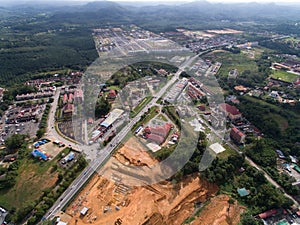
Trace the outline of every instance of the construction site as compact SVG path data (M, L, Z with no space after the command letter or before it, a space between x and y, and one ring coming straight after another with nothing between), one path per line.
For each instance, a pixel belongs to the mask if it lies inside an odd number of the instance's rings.
M194 215L203 205L206 202L215 196L218 191L218 187L214 184L211 184L201 180L197 174L187 177L179 183L164 181L156 184L140 186L135 187L126 185L122 177L112 174L111 180L96 174L78 195L66 210L68 220L63 222L77 225L92 224L107 225L105 224L131 225L136 224L167 225L171 224L174 225L181 224L188 218ZM140 166L149 166L158 163L133 139L129 139L115 154L113 158L120 160L123 163L130 163ZM228 221L228 216L221 217L218 225L222 224L226 225L227 223L221 223L221 220ZM231 221L239 221L239 213L233 213L234 219ZM225 200L221 197L220 201L223 205ZM213 223L200 223L203 224L215 224ZM227 210L222 211L228 214Z

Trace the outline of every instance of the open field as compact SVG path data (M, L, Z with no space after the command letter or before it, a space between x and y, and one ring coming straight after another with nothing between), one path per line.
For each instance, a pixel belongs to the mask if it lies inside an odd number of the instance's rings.
M272 74L271 77L277 79L282 80L288 82L294 82L299 76L295 74L284 71L278 70L272 70Z
M56 172L51 173L51 168L57 161L39 162L35 159L24 158L20 163L21 164L18 170L18 175L16 179L16 183L14 187L5 192L1 191L0 194L0 205L10 209L13 207L20 208L27 204L36 200L43 194L43 190L47 188L51 188L56 182L58 177L58 173Z
M223 29L221 30L206 30L206 32L218 34L240 34L244 32L242 31L231 29Z
M58 179L58 173L63 170L60 168L52 171L52 167L57 164L57 161L62 157L59 153L53 160L44 162L34 158L28 153L24 158L19 161L20 165L18 169L18 175L16 178L16 184L11 188L7 191L0 191L0 205L9 209L13 207L18 209L23 207L39 199L45 189L53 187ZM69 152L69 148L59 150L65 154ZM32 149L28 149L28 151L32 151ZM49 143L50 146L53 143Z
M51 142L49 142L45 144L40 146L40 149L46 152L50 157L50 159L52 159L56 157L56 156L64 149L60 147Z
M243 73L245 70L254 71L252 72L257 71L257 66L254 60L249 60L248 56L242 53L238 54L234 54L229 52L221 51L215 51L206 55L207 58L211 58L215 61L221 62L222 64L218 74L221 76L227 77L229 72L233 69L237 69L239 74Z
M269 113L267 116L267 117L272 118L276 121L277 124L281 131L282 132L283 132L287 129L289 125L287 119L282 116L278 114L273 113Z

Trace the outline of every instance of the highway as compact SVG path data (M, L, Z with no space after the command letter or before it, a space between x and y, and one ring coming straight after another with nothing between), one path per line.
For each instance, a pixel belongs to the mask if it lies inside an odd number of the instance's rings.
M60 197L53 205L48 212L44 215L43 219L53 219L56 214L63 208L67 205L71 198L75 196L75 195L94 173L94 172L99 170L104 163L109 159L115 148L124 138L130 131L131 133L131 128L139 121L141 117L148 109L154 105L159 98L163 96L166 91L176 82L184 68L188 66L199 56L197 55L188 59L180 66L178 70L175 74L166 84L154 97L138 114L138 115L131 120L112 140L109 144L98 152L96 157L88 166L73 182ZM56 95L55 100L57 104L58 97ZM51 124L51 119L49 119L49 120Z

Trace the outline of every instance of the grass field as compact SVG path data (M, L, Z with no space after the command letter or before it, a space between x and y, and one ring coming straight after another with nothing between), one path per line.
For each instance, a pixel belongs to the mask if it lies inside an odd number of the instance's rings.
M210 54L208 54L209 57L213 56L214 60L222 63L222 65L220 69L218 75L227 77L229 72L233 69L237 69L240 75L243 71L248 70L253 71L257 71L257 64L246 55L242 53L238 54L234 54L229 52L225 52L223 51L221 52L217 52Z
M144 107L146 105L151 101L153 97L152 96L148 96L144 98L130 113L130 117L132 118L136 116Z
M299 76L295 74L290 73L285 71L277 70L273 70L272 73L271 77L273 78L282 80L288 82L294 82Z
M223 146L226 150L225 151L218 154L218 158L225 159L226 159L231 155L237 155L237 152L228 146L227 145L223 145Z
M31 156L27 156L20 161L20 165L18 171L18 175L16 179L16 184L10 189L6 191L0 191L0 205L8 209L16 208L20 208L26 205L30 202L34 202L34 201L39 199L45 189L53 187L58 178L58 171L56 171L51 173L52 166L56 164L58 159L58 155L55 159L46 162L38 161ZM64 152L69 151L68 149L65 149Z

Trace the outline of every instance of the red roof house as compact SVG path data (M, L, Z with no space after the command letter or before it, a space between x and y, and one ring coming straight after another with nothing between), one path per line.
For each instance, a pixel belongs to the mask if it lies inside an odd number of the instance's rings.
M73 102L73 94L71 92L69 95L68 102L71 103Z
M68 99L68 95L66 94L64 94L63 99L63 104L66 104Z
M231 129L230 136L235 142L240 143L244 143L245 141L246 135L239 130L235 127Z
M271 216L276 214L277 212L277 210L276 209L272 209L263 213L261 213L258 215L261 219L265 219Z
M112 99L112 100L116 98L117 94L115 90L110 90L107 96L108 99Z
M226 103L221 103L219 106L220 110L226 114L226 116L227 116L232 120L236 120L241 118L242 116L242 115L238 109L234 106L232 106Z
M152 134L150 134L147 136L148 140L156 143L159 145L163 143L164 142L164 138L158 135L154 134L150 133Z

